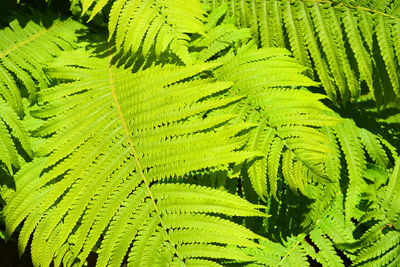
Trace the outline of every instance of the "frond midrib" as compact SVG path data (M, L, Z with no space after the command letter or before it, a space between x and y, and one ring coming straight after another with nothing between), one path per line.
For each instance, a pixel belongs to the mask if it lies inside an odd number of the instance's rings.
M110 52L109 59L109 64L108 68L110 83L110 85L112 92L113 99L122 125L126 136L129 143L130 149L138 169L139 174L144 182L145 186L153 205L155 211L159 220L160 224L164 231L167 237L169 242L174 249L175 254L181 259L175 246L174 246L166 227L161 216L161 212L160 212L156 203L155 197L154 197L150 188L150 184L145 175L141 164L136 151L134 147L133 142L130 136L126 121L124 117L117 97L112 70L112 52Z
M44 28L27 38L17 43L11 47L2 52L0 52L0 60L18 49L23 46L29 43L34 41L39 38L39 37L63 24L67 22L69 20L64 20L66 21L61 21L53 25L48 28Z

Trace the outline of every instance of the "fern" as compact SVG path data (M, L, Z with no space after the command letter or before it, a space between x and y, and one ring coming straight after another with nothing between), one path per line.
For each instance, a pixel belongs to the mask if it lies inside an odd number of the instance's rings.
M326 210L319 214L319 220L308 233L303 233L296 236L289 237L284 241L280 243L269 240L261 242L263 248L251 248L249 253L256 258L255 266L275 266L279 265L288 266L297 266L300 264L303 266L310 266L307 257L311 258L324 266L344 266L343 259L336 253L337 246L336 244L352 242L354 241L352 234L355 225L344 225L344 214L342 208L343 195L339 194L334 199L332 207L328 210ZM274 219L272 216L269 220Z
M29 20L23 28L17 19L10 22L9 27L5 28L0 31L0 145L2 153L0 155L0 161L4 163L9 173L13 174L13 167L20 168L20 161L18 149L18 144L13 141L12 137L17 139L22 148L26 152L28 157L33 156L28 135L21 121L25 112L23 97L28 97L33 102L36 96L36 92L38 88L44 88L48 86L49 81L43 70L43 64L47 63L58 51L72 48L73 37L77 29L82 29L84 26L72 20L60 21L54 21L53 25L47 28Z
M86 266L94 256L98 266L273 266L312 265L333 266L362 265L396 266L400 260L397 222L399 217L398 184L399 163L397 147L399 99L398 63L399 57L398 40L400 5L395 1L233 1L142 1L72 0L69 8L76 20L48 18L50 23L37 19L46 15L36 12L44 7L66 13L66 8L53 1L20 4L18 9L33 8L1 31L0 59L0 166L6 173L2 178L0 213L5 222L5 240L12 240L17 233L20 254L30 249L33 266Z
M30 211L21 232L22 251L33 230L32 257L34 265L47 266L55 257L57 264L63 259L62 246L68 241L74 259L82 264L105 230L99 252L98 265L120 265L132 242L127 262L135 267L138 261L147 266L157 262L178 262L191 258L194 263L198 257L226 258L246 261L252 258L235 251L235 246L258 246L250 240L259 237L226 220L204 214L211 213L240 216L264 216L255 206L239 198L220 191L181 184L165 184L158 181L182 176L195 170L234 163L239 163L256 155L256 153L236 151L243 143L242 138L234 136L251 126L243 123L229 129L219 129L218 125L234 117L228 114L212 116L202 119L201 113L238 101L236 96L217 101L207 97L228 89L231 83L216 82L211 79L186 80L214 66L209 64L204 64L183 68L172 66L155 67L133 74L126 70L108 66L109 59L89 58L83 50L61 56L59 63L55 62L49 72L51 77L69 81L40 92L38 99L42 103L48 103L34 114L43 118L50 118L36 133L44 136L55 133L39 151L39 155L49 156L45 161L40 163L45 170L37 182L27 185L29 191L18 191L4 211L7 218L8 233L13 232L23 219L13 207L22 206L33 196L36 200L37 206ZM197 237L200 233L204 234L204 241L200 241ZM227 238L226 231L238 233ZM40 218L35 214L45 212L45 216ZM63 110L56 108L62 102ZM226 248L223 244L233 245ZM60 174L64 178L58 181Z
M346 214L350 214L350 210L354 209L362 189L363 180L362 175L365 169L364 147L374 161L385 167L389 165L389 159L380 139L366 130L358 128L348 120L338 124L341 119L319 102L324 98L307 92L295 90L283 90L274 87L291 87L312 86L317 85L302 74L308 69L296 63L285 50L273 49L266 49L256 50L251 41L246 45L240 48L247 41L245 37L232 42L229 50L225 51L228 46L223 42L213 39L218 38L217 32L225 37L223 29L228 28L232 35L240 36L239 30L235 29L230 25L226 16L227 9L226 4L216 9L209 17L210 21L215 24L219 19L224 21L214 28L216 32L209 32L202 38L197 39L194 43L202 48L196 55L201 55L210 51L214 51L213 55L219 53L218 61L223 63L222 67L216 71L216 77L223 80L234 81L234 85L230 91L232 95L250 96L235 113L242 113L243 120L254 122L260 125L249 136L249 149L258 150L266 156L251 162L248 174L255 192L262 198L268 195L268 190L276 197L279 167L281 159L283 176L292 189L298 189L306 195L305 185L309 182L314 182L319 176L319 182L340 181L340 149L344 152L348 166L350 181L347 197L348 201ZM385 144L389 150L394 151L389 144ZM322 127L322 133L314 128ZM336 144L336 135L341 144ZM208 39L206 45L201 45ZM333 145L338 148L332 150ZM337 124L337 126L325 127Z
M276 85L297 86L308 86L314 84L300 73L305 69L296 68L296 63L292 61L293 65L285 52L273 49L260 51L244 48L239 51L237 56L228 61L216 72L217 78L234 81L235 84L230 92L234 95L249 95L254 96L245 102L238 113L242 112L244 120L263 124L251 132L251 149L255 149L266 155L263 159L254 161L249 171L250 179L255 190L261 197L266 194L265 174L268 173L269 185L272 192L276 197L278 168L281 156L283 176L292 189L299 189L305 194L304 185L318 177L325 178L319 181L327 180L338 181L340 177L340 162L330 168L325 164L328 159L335 162L340 156L340 150L331 150L338 137L340 144L340 148L344 152L348 166L350 181L348 197L353 200L348 202L347 214L356 204L356 199L362 190L362 174L365 169L364 145L370 157L383 167L388 167L389 159L383 145L378 137L363 129L358 128L348 120L341 123L338 117L318 101L322 99L315 94L310 94L305 91L273 89ZM329 132L320 131L316 131L314 127L323 127ZM268 91L258 94L267 87L273 87ZM280 67L286 69L285 75L281 74ZM294 71L289 72L289 66ZM358 192L352 192L356 187ZM302 114L297 113L301 108Z
M391 102L400 95L399 87L397 78L399 66L398 60L399 50L397 39L400 20L397 1L341 1L337 3L333 1L284 1L280 0L268 1L241 1L229 0L227 5L231 7L228 11L236 18L237 24L243 27L251 27L254 37L258 38L261 46L268 47L272 46L289 48L297 60L306 66L315 66L315 70L329 98L335 103L345 103L359 98L364 87L367 86L376 100L378 105L385 105ZM224 1L205 1L208 8L214 9ZM390 80L390 84L386 84L385 80Z
M154 49L156 56L168 50L176 55L186 64L190 64L192 61L188 51L189 34L203 34L205 30L202 22L204 19L204 12L199 1L140 1L129 0L131 1L118 0L113 2L109 17L109 40L115 35L115 45L118 51L125 53L130 52L134 54L139 51L145 58ZM90 18L91 19L107 4L108 0L95 1L93 0L82 0L82 14L93 6Z
M25 129L17 115L13 109L7 103L0 99L0 143L1 151L3 151L0 155L0 161L4 163L7 168L9 173L12 174L13 172L13 166L19 168L20 166L17 148L12 138L13 137L17 138L20 143L22 147L31 158L32 156L32 151L30 146L30 142ZM9 129L11 129L11 134L10 136Z
M318 218L309 230L298 235L289 237L283 242L264 241L260 242L265 248L252 248L248 250L256 259L255 266L261 265L274 266L278 265L293 266L300 264L309 266L308 256L324 266L344 266L343 256L339 257L336 251L340 249L345 254L346 258L353 261L355 266L396 266L398 259L398 232L394 223L398 220L398 207L397 195L392 193L397 191L398 161L387 186L388 172L384 169L370 164L363 178L375 182L369 184L364 191L369 193L363 196L370 204L369 211L365 213L358 227L352 223L347 223L343 206L344 195L339 190L335 195L331 207L318 213ZM267 219L273 225L277 224L278 217L283 215L277 215ZM364 233L360 239L354 237L361 229ZM376 186L380 187L377 194Z
M383 173L383 182L378 190L377 198L377 202L373 203L363 217L361 221L370 226L363 234L359 241L349 247L352 252L358 256L355 259L356 265L363 265L368 264L376 266L396 266L400 260L399 255L400 236L396 225L399 218L398 185L400 160L397 159L395 168L389 178ZM382 170L380 174L376 174L371 178L378 179L382 174ZM382 186L386 181L384 180L388 180L387 186Z
M333 130L336 136L345 157L349 178L346 195L346 215L351 216L352 212L361 199L361 194L367 185L363 177L366 167L367 162L363 150L364 148L370 157L375 163L384 168L389 167L389 158L385 149L385 145L388 145L388 149L391 150L391 146L383 142L376 136L364 129L360 129L351 120L346 120L346 121L336 126L331 127L329 131Z
M260 125L249 133L249 149L258 150L264 155L263 159L253 161L249 174L255 191L262 197L267 195L265 175L268 171L269 184L272 194L276 196L278 167L281 157L285 180L290 184L292 189L299 189L304 193L304 185L308 180L302 175L308 171L324 176L323 164L329 152L329 141L321 132L311 127L319 127L325 125L333 125L339 121L326 107L319 102L321 96L300 90L277 88L275 86L304 86L315 84L300 73L305 70L289 57L286 51L276 49L267 49L257 50L245 47L238 51L238 55L232 58L216 71L217 79L234 81L234 85L230 91L230 95L248 96L235 112L242 113L243 120L256 123ZM302 115L297 112L298 108L302 108ZM287 70L285 74L281 74L283 69ZM307 142L307 146L302 145Z
M19 86L26 88L29 98L33 101L36 95L37 88L46 88L49 83L48 79L43 71L43 65L47 62L61 50L71 49L75 38L75 31L82 28L84 26L70 19L63 21L54 21L53 25L47 28L29 20L23 28L17 20L13 20L9 27L1 30L0 38L0 94L7 103L9 103L20 116L24 114L21 94L24 95L24 91L19 91Z
M210 14L209 21L214 24L222 18L223 22L213 28L214 31L207 32L205 36L196 40L192 45L198 47L197 55L201 61L209 59L214 55L218 55L218 61L223 65L215 71L216 78L223 81L233 81L234 84L227 95L244 97L240 104L234 107L233 113L241 114L241 120L255 123L259 126L248 134L247 149L259 151L263 157L250 162L249 175L253 188L262 199L269 195L269 191L277 198L277 178L280 162L282 157L282 169L286 180L290 185L292 189L299 189L305 194L304 186L307 182L307 172L316 173L320 176L325 178L323 165L330 150L329 141L323 134L314 128L338 123L340 119L334 116L333 112L319 102L324 96L312 94L304 90L292 89L296 87L317 85L301 73L307 69L295 61L285 49L257 49L251 41L246 44L247 39L241 30L228 23L225 4ZM298 108L302 110L301 114L297 113ZM235 35L238 39L229 39ZM307 141L307 147L302 144ZM266 178L267 173L268 180L269 190Z

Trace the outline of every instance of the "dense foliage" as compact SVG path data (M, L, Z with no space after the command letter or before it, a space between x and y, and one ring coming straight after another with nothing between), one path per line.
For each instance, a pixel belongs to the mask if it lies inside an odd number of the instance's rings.
M306 266L317 263L327 266L398 266L400 261L400 159L397 149L400 145L400 0L354 0L333 1L307 0L121 0L19 1L7 0L1 15L0 46L0 163L2 220L5 228L2 234L5 241L18 238L19 253L31 253L33 266L85 266L94 257L97 266Z

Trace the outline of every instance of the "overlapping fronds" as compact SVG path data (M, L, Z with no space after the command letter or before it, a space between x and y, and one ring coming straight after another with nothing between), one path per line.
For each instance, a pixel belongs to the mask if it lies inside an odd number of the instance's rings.
M115 35L115 45L118 51L137 53L139 50L142 55L147 56L154 51L157 56L166 51L174 53L186 64L190 64L192 61L188 51L188 43L191 34L203 34L205 30L203 22L205 15L199 0L165 0L161 1L157 0L147 1L142 0L138 1L134 0L118 0L113 2L109 17L109 40ZM106 0L95 1L93 0L81 0L82 8L82 13L84 13L93 6L90 19L92 18L110 1Z
M400 202L399 197L400 187L400 160L399 157L392 173L388 178L387 172L378 170L370 174L369 178L376 182L376 186L366 192L370 193L365 196L370 205L369 211L364 214L361 222L365 224L359 227L365 231L359 240L348 247L356 256L354 262L356 266L363 266L367 265L376 266L398 266L400 262L400 233L398 227L400 216ZM366 231L365 230L365 225L369 225Z
M281 242L274 242L270 240L260 242L264 248L252 248L247 250L256 258L256 262L252 266L310 266L309 258L324 266L344 266L343 257L340 257L337 252L337 244L353 242L353 237L354 225L344 223L344 213L342 208L343 196L344 195L340 194L336 196L330 209L323 211L319 216L320 218L309 232L302 233L297 236L292 236ZM349 253L348 257L353 257Z
M378 105L387 104L400 96L399 70L400 42L400 15L397 1L311 1L307 0L293 1L279 0L243 1L233 0L225 1L219 0L215 1L207 0L205 4L206 8L214 9L223 3L227 3L230 14L234 16L238 25L252 29L253 36L259 40L259 44L264 47L285 47L291 50L298 61L306 66L312 66L330 99L335 103L343 103L357 99L368 88L376 100Z
M13 174L13 167L17 168L21 165L18 153L18 146L25 151L30 158L32 154L29 138L21 122L25 113L23 101L23 97L28 97L32 102L36 96L36 91L40 88L46 88L49 83L47 76L43 73L43 66L57 53L62 50L70 49L73 45L75 38L75 31L84 27L84 26L70 19L63 21L56 20L52 25L47 28L31 20L22 25L18 20L13 20L8 27L0 30L0 160L5 166L9 173ZM19 141L17 144L13 138Z
M248 149L257 150L266 155L251 162L248 173L253 186L258 195L262 197L267 196L269 191L276 197L277 183L281 164L283 176L292 189L298 189L305 195L305 185L310 181L314 181L324 177L325 181L338 182L341 178L341 169L340 156L343 151L347 162L350 178L349 195L348 214L354 207L363 188L358 186L364 183L362 177L366 162L364 153L368 152L372 162L377 162L380 166L387 167L390 161L386 152L383 147L384 143L395 155L395 150L382 139L365 130L359 128L349 120L337 124L341 119L320 102L324 97L304 90L293 89L293 87L316 86L310 79L303 75L309 69L295 61L285 49L275 48L265 48L257 50L251 41L245 45L247 38L242 38L239 31L247 29L236 29L230 24L226 15L227 8L225 4L215 9L209 16L210 25L217 24L215 28L229 29L229 36L235 36L239 38L225 44L225 37L221 32L221 37L211 32L192 43L196 45L205 43L198 52L199 58L209 51L214 51L213 55L218 53L217 61L222 63L222 67L215 72L217 78L227 81L233 81L234 85L229 93L235 95L245 96L240 107L232 112L242 114L243 120L252 122L260 125L249 134ZM324 126L338 124L332 128ZM317 129L323 126L322 133ZM210 58L204 56L203 60ZM316 200L320 196L315 195Z
M366 171L362 177L370 182L365 187L362 197L365 203L353 208L353 214L358 213L363 214L357 225L347 221L345 211L343 207L345 195L338 189L334 195L330 207L316 214L317 220L298 236L291 236L283 241L275 242L269 240L260 242L265 248L254 248L247 250L257 259L255 263L249 266L275 266L280 265L287 266L310 265L310 258L324 266L348 266L349 262L354 263L350 266L397 266L399 261L399 232L397 228L399 217L398 183L399 173L399 159L391 175L388 170L376 165L368 164ZM277 225L283 214L278 214L267 219L269 225ZM364 210L365 205L369 205L368 212ZM360 238L360 230L363 234ZM337 254L340 249L341 253Z
M47 62L60 51L70 49L76 39L75 32L79 29L83 29L84 26L71 19L63 20L57 20L47 28L32 21L28 21L23 27L18 20L12 21L8 27L0 30L0 95L20 116L24 114L21 96L28 95L32 101L35 97L38 88L46 88L49 83L48 79L43 71L43 65Z
M99 266L303 266L319 264L323 266L396 266L400 264L400 237L398 228L400 212L399 184L400 162L398 158L400 85L398 71L400 59L400 1L238 0L71 0L70 13L85 15L80 20L87 23L90 33L80 24L69 19L37 24L25 18L0 31L0 170L2 177L0 216L5 218L6 241L19 232L18 245L21 254L29 248L34 266L87 266L93 258ZM50 10L60 3L46 1ZM31 7L29 3L22 3L20 8ZM77 30L87 35L77 38Z
M239 97L217 97L232 85L228 82L217 82L210 78L199 78L214 64L199 64L188 67L166 66L157 66L135 73L109 65L109 58L90 58L84 50L67 53L49 69L50 77L67 81L40 92L38 100L45 105L35 111L35 116L48 120L36 131L39 136L51 136L37 153L48 158L35 162L27 168L37 169L40 178L28 179L25 168L16 177L16 187L20 186L19 190L5 195L9 202L4 211L9 235L26 217L19 240L22 252L32 234L32 257L34 265L47 266L54 260L56 265L67 259L68 266L74 262L81 265L99 241L98 266L119 266L127 254L129 266L152 266L157 263L166 265L185 262L189 265L206 264L208 258L246 261L253 259L237 249L241 247L258 246L252 240L259 237L243 227L214 215L239 216L265 216L256 206L237 196L205 187L175 183L161 183L165 179L181 180L184 175L200 169L226 166L231 163L239 163L258 155L254 152L238 151L244 144L244 139L237 134L249 128L251 124L239 123L227 128L219 127L234 118L234 114L209 114L203 119L205 112L234 103Z
M222 66L215 71L217 79L225 81L233 81L234 84L228 93L233 96L244 96L239 105L234 107L234 112L240 114L242 120L254 123L258 126L251 130L248 135L247 149L258 151L264 156L250 163L249 176L255 191L263 198L271 192L276 198L278 170L281 164L284 178L291 188L305 193L304 186L311 180L320 178L327 179L324 165L332 151L330 147L330 140L317 128L338 123L340 119L320 101L324 96L293 87L311 86L316 84L301 73L306 69L297 63L285 49L272 48L256 49L252 44L239 49L237 55L227 56ZM268 177L269 191L266 177Z
M347 218L349 219L353 216L355 216L352 212L361 199L361 194L365 189L367 185L366 181L363 179L363 175L366 169L367 162L366 155L368 154L370 161L384 168L389 167L390 159L389 155L396 156L396 150L381 138L364 129L357 127L353 120L347 119L342 122L334 126L324 128L325 133L331 137L330 139L335 145L337 151L335 155L340 155L341 151L344 155L345 161L345 165L348 175L348 180L346 188L346 198L345 209ZM332 158L329 161L329 168L330 172L333 177L340 177L341 165L340 158Z
M192 53L193 57L202 62L209 60L222 60L225 55L231 50L234 50L246 43L250 40L251 36L250 30L246 28L239 29L234 25L234 21L230 18L226 16L227 12L227 5L222 5L208 15L206 25L205 23L206 32L204 35L190 43L190 47L194 49Z

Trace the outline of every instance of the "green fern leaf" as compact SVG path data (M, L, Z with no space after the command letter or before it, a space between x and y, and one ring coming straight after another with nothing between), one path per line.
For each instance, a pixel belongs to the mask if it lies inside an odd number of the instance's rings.
M391 26L393 22L384 20L383 16L377 17L376 33L378 42L381 52L383 58L385 62L386 68L392 85L395 93L400 96L400 86L397 74L397 67L394 60L394 52L393 43L391 35Z
M20 119L12 107L5 102L0 98L0 145L2 148L0 155L0 159L7 167L8 170L12 175L13 171L12 165L17 168L20 166L19 162L17 149L15 144L11 137L15 137L19 142L27 154L31 157L33 156L28 135ZM8 127L11 131L9 132Z
M315 85L312 81L301 74L304 68L288 56L287 51L279 49L256 49L250 44L239 49L237 55L227 55L222 66L215 71L217 79L234 82L233 88L229 90L229 95L238 96L245 96L239 109L233 111L242 113L244 120L262 125L250 131L249 136L250 140L249 147L258 151L265 156L251 163L249 174L252 185L261 198L267 195L266 189L265 173L267 173L271 192L276 197L277 185L277 177L279 165L282 154L287 153L285 159L292 159L282 162L285 169L284 174L285 179L290 182L292 189L299 189L305 193L303 184L307 184L308 175L303 175L309 172L325 178L324 164L331 151L328 138L316 128L326 125L333 125L340 121L326 106L319 102L323 97L303 90L290 89L285 87ZM301 109L301 114L297 111Z
M377 201L369 206L367 211L364 216L362 221L365 225L364 228L360 227L362 234L361 238L356 242L354 241L346 246L356 256L354 260L355 265L359 266L363 265L384 266L396 266L399 261L400 235L396 225L398 221L400 212L399 189L400 160L397 158L395 167L389 178L384 176L388 176L387 172L373 173L375 177L378 175L383 175L383 179L379 188L374 190L375 197ZM388 185L385 184L388 180Z
M357 258L356 263L366 263L371 264L375 266L386 266L396 260L398 261L398 256L400 252L400 234L396 231L391 231L382 237L372 246L367 249L363 250Z
M203 2L213 10L223 3L232 8L227 8L228 14L236 18L236 24L241 27L252 29L252 35L261 47L285 47L291 50L297 60L306 66L315 67L315 72L329 98L336 104L344 105L348 102L359 98L365 82L379 107L395 101L399 98L399 85L398 76L400 48L397 42L400 22L399 7L397 1L332 1L328 2L275 0L269 1L207 0Z
M0 143L1 151L3 151L0 155L0 160L5 164L7 168L10 173L13 173L12 165L19 167L19 163L16 149L10 136L8 130L6 126L2 120L0 120Z
M306 43L304 39L304 30L301 23L297 18L296 10L291 6L290 2L286 2L282 4L284 9L283 16L286 27L288 30L288 37L292 46L292 51L294 56L301 64L310 68L311 64L310 59L308 53L306 53Z
M43 71L43 64L47 63L55 55L62 50L67 50L72 48L72 44L76 38L75 33L78 29L83 29L84 26L70 19L63 21L56 20L48 29L29 20L23 28L17 20L12 21L9 27L0 31L0 94L15 110L20 115L24 115L20 89L19 90L20 83L25 87L29 94L31 100L35 100L37 87L46 88L49 83L48 79Z
M354 225L351 224L345 225L345 216L342 206L344 195L338 194L333 200L329 209L321 211L318 215L319 219L314 222L310 228L297 236L289 236L283 241L274 242L270 240L259 240L262 247L252 248L245 248L255 259L255 263L248 266L297 266L301 263L301 266L310 266L309 258L313 259L323 266L345 266L343 261L336 252L337 244L355 241L353 237ZM274 215L266 220L275 220ZM351 254L345 253L345 255L352 258ZM277 223L276 220L271 223Z
M361 199L361 194L366 188L366 182L363 178L364 171L366 170L367 162L363 146L375 163L383 167L388 167L389 161L388 155L384 148L384 147L388 147L390 151L390 145L377 136L364 129L357 127L353 121L348 119L334 126L327 127L325 130L330 137L331 142L336 143L336 139L339 141L340 147L345 157L349 178L346 196L346 213L347 219L349 219L356 214L351 215L352 211ZM340 164L338 146L336 145L336 153L334 153L327 165L327 171L330 176L340 178ZM391 151L392 156L396 156L396 151Z
M368 131L364 129L360 129L360 137L365 147L365 148L370 156L379 166L386 167L389 165L389 159L379 139Z
M140 52L143 56L147 57L151 47L154 46L154 50L157 56L166 51L170 51L176 55L186 64L191 64L192 59L188 51L188 47L189 35L196 34L204 34L205 28L202 22L204 19L204 13L199 0L183 1L184 0L175 1L150 1L118 0L113 2L109 17L109 41L115 34L115 42L117 50L126 54L130 52L134 54ZM90 20L110 1L101 0L103 1L97 1L92 10ZM86 1L82 0L82 13L85 13L93 4L94 0Z
M79 50L60 57L60 61L52 65L48 72L52 78L67 81L56 86L40 92L38 99L43 103L38 112L41 118L49 118L36 132L40 135L53 135L39 151L43 155L48 155L44 163L32 163L37 168L45 168L41 175L24 190L10 193L8 207L5 212L10 234L26 217L22 230L21 251L32 233L32 257L35 265L49 265L52 261L82 264L104 233L99 252L98 265L120 265L129 249L129 263L133 265L138 261L146 265L180 262L191 259L212 257L248 261L251 257L238 251L238 247L258 246L253 240L258 236L227 220L218 219L214 214L229 216L264 216L259 208L238 197L213 189L179 184L160 184L158 180L175 179L196 170L239 163L258 155L254 152L238 151L245 141L238 134L252 125L242 123L226 129L219 126L232 119L232 115L209 114L204 120L203 113L233 104L239 98L235 97L220 99L213 98L229 89L231 83L216 81L210 78L199 79L199 74L215 66L211 64L202 64L185 67L170 66L157 66L135 73L109 65L109 58L88 58L87 52ZM25 206L32 197L37 205L23 211L11 207ZM200 233L205 233L211 238L199 242L192 239ZM53 108L63 102L64 109ZM228 238L225 233L229 231L235 234ZM216 219L220 226L215 226ZM65 248L66 241L70 247Z
M340 125L335 126L335 132L340 143L346 159L349 175L349 184L347 189L346 198L346 215L350 220L351 213L352 211L358 203L359 199L359 195L363 190L365 183L362 177L363 172L366 163L365 158L360 141L358 139L354 122L347 120Z

